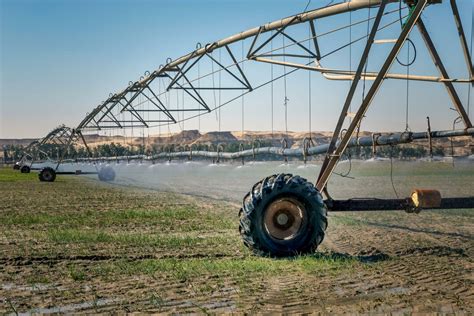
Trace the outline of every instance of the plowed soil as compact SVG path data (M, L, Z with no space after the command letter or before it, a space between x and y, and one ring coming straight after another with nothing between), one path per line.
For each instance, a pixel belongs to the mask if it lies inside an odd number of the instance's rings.
M34 174L22 175L3 169L0 174L0 313L77 313L118 312L197 313L282 313L305 312L340 313L388 313L399 314L422 313L474 313L474 227L473 210L427 211L416 215L402 212L370 212L330 214L326 238L316 254L297 258L277 259L255 257L243 246L238 235L238 204L190 196L114 186L79 177L59 177L55 183L40 183Z

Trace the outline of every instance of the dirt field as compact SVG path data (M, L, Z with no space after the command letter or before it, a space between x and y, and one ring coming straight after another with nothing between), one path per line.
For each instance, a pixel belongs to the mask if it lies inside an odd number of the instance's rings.
M244 248L238 235L238 204L141 189L131 189L99 183L91 179L63 176L53 183L40 183L34 174L26 175L3 169L0 174L0 314L28 312L50 313L65 312L81 312L88 313L117 311L128 312L141 311L171 313L270 312L385 313L401 314L434 312L474 314L474 210L423 212L417 215L400 212L385 212L330 214L328 232L319 252L315 255L281 260L255 257Z

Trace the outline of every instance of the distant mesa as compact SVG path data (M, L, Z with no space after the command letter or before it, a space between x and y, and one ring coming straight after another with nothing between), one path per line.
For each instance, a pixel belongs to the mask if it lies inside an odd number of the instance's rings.
M225 143L231 143L238 142L238 139L229 131L222 131L220 132L209 132L203 135L194 142L194 143L205 144L210 144L208 143L217 144L222 142Z
M201 137L200 131L196 130L184 130L178 133L163 137L153 137L153 143L158 143L183 144L189 144L193 142L197 139ZM139 141L142 139L140 138L137 140Z

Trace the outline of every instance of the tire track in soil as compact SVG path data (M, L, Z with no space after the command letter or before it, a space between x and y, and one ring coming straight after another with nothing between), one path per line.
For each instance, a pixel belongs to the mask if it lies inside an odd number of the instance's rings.
M384 270L400 279L403 283L412 288L417 295L430 299L437 297L441 300L456 304L456 300L461 300L471 303L474 295L472 282L465 281L465 275L470 272L446 270L446 266L460 263L452 259L445 263L439 263L435 259L424 257L412 257L408 260L392 262L387 265Z
M413 295L412 305L421 310L431 308L424 305L434 299L437 303L439 308L445 308L455 310L461 310L465 307L471 310L474 306L474 284L472 276L472 252L473 246L472 239L455 233L423 232L420 227L418 232L405 232L402 228L389 228L382 229L378 227L339 225L335 225L329 229L321 248L326 251L338 253L355 257L361 261L361 255L367 255L379 253L387 253L390 259L380 262L380 270L384 272L379 275L374 275L372 271L366 274L362 274L362 283L352 279L336 283L351 294L350 289L365 292L365 299L379 290L400 288L399 296ZM448 231L452 230L453 226L445 225ZM429 246L419 246L420 241L425 245ZM339 295L343 293L339 288ZM402 236L399 231L404 231Z
M10 265L21 266L37 264L45 264L49 265L72 261L77 262L93 262L102 261L125 260L133 261L155 259L153 260L168 259L217 259L224 258L241 259L245 257L242 255L231 255L223 253L216 253L212 254L206 253L196 253L192 254L171 254L126 256L95 255L62 256L60 255L52 257L41 256L37 257L33 256L31 257L23 256L0 258L0 265Z
M345 253L351 255L369 254L373 252L382 252L381 249L389 255L398 257L404 255L419 253L442 256L453 255L469 255L471 249L473 249L474 243L467 239L461 241L459 237L439 236L433 236L432 233L418 232L405 232L402 236L399 229L389 229L380 227L354 227L348 226L337 225L329 229L323 242L320 248L339 253Z
M153 301L149 297L145 298L147 295L146 291L140 293L135 289L135 295L136 299L132 300L122 299L122 309L130 311L141 311L165 313L208 313L206 312L217 313L236 311L237 307L238 292L234 289L238 287L236 283L229 283L224 287L220 287L211 293L200 293L186 282L167 282L165 283L156 283L152 284L152 288L158 288L161 295L158 300ZM125 293L129 293L131 284L128 284L121 287Z
M224 288L219 288L218 291L210 294L200 294L195 290L186 282L181 282L162 280L148 279L146 287L137 286L137 280L125 279L127 280L116 280L112 283L92 284L86 287L74 288L74 284L64 285L57 284L58 291L63 292L67 291L73 294L72 297L88 298L91 294L90 288L100 288L97 292L101 298L113 297L109 304L105 303L98 306L92 304L75 309L74 312L85 312L89 311L100 312L117 310L130 311L150 311L172 313L172 312L187 313L201 313L205 311L222 312L236 310L236 305L237 293L234 288L236 284L229 285ZM72 298L57 300L51 291L22 291L13 293L15 295L21 295L23 302L33 302L36 300L46 303L54 308L63 308L70 306L77 305L77 301ZM161 296L152 297L149 292L155 288L158 290ZM17 306L21 310L28 311L28 305L24 303ZM54 302L61 302L61 306L54 307ZM134 299L129 299L132 293ZM94 301L93 296L90 301Z

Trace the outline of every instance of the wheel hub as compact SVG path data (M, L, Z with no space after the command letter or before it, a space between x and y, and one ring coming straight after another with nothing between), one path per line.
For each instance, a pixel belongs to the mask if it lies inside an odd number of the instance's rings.
M275 200L268 206L265 213L264 224L266 230L272 238L282 240L287 240L295 238L298 234L302 226L305 213L305 209L302 203L293 198L285 198L287 197Z
M289 220L289 218L287 214L283 213L282 213L276 217L277 221L278 224L283 226L287 224Z

